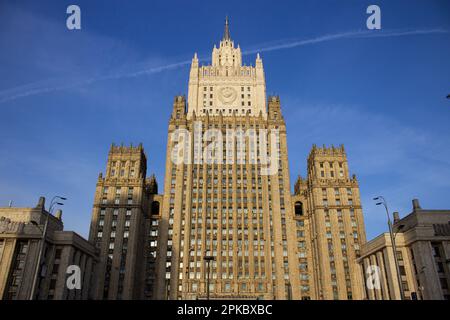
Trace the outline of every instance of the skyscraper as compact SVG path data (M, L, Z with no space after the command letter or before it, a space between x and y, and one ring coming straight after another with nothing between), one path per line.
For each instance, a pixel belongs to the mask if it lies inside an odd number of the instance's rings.
M211 65L200 66L196 54L192 60L187 101L181 95L175 98L172 115L169 124L169 139L167 148L165 186L157 261L157 273L164 276L157 276L157 298L206 298L208 281L211 297L236 297L285 299L292 295L289 283L295 276L295 263L290 266L289 256L295 256L295 247L287 230L292 228L289 172L288 166L285 123L281 111L279 97L270 97L267 105L264 72L262 60L258 54L254 66L243 66L241 48L235 45L231 38L227 19L223 36L218 48L214 46Z
M295 185L295 193L291 194L285 122L279 96L267 96L262 58L257 54L254 66L243 64L241 48L232 39L227 18L222 39L213 49L211 65L200 65L197 54L192 58L187 97L176 95L169 122L163 195L157 195L156 179L146 179L146 158L142 147L111 147L105 178L100 176L97 185L90 238L100 250L97 297L107 299L203 299L207 298L264 299L361 299L363 282L356 262L361 244L366 241L357 179L350 176L344 147L313 148L308 159L308 174L305 180L300 178Z

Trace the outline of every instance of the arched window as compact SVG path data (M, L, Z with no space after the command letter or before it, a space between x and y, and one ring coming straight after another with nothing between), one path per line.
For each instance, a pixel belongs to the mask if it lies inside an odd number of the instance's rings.
M298 201L296 202L295 203L295 215L303 216L304 214L303 210L303 206L302 202Z
M159 215L159 209L160 205L158 201L153 201L151 205L151 214L154 215Z

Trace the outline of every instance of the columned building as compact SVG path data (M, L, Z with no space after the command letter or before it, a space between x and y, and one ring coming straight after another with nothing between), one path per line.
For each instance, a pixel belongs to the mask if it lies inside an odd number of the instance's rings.
M365 280L364 298L372 300L390 300L401 299L399 277L402 283L401 287L404 299L423 300L450 300L450 210L433 210L420 208L419 199L413 199L413 212L400 219L398 213L394 213L394 222L393 226L400 276L397 272L391 240L388 233L384 233L366 243L361 249L361 256L358 260Z
M58 210L54 216L45 209L45 198L41 197L34 208L0 207L0 299L9 300L81 300L94 299L93 285L96 280L94 274L97 258L94 246L75 232L63 230L62 211ZM79 288L67 286L68 277L75 274L71 266L77 266L79 271Z

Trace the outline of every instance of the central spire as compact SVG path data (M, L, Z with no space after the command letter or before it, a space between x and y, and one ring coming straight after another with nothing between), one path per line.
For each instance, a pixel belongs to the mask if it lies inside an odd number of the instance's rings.
M223 40L231 40L230 36L229 27L228 16L226 16L225 23L224 31Z

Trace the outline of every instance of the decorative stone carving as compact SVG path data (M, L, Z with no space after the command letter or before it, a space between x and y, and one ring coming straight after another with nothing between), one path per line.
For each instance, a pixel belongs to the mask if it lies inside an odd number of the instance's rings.
M0 234L13 234L22 233L24 225L24 223L20 222L12 222L11 220L4 217L0 217Z
M219 89L219 99L222 103L226 104L230 104L232 103L236 100L237 94L236 90L234 88L230 87L223 87Z

